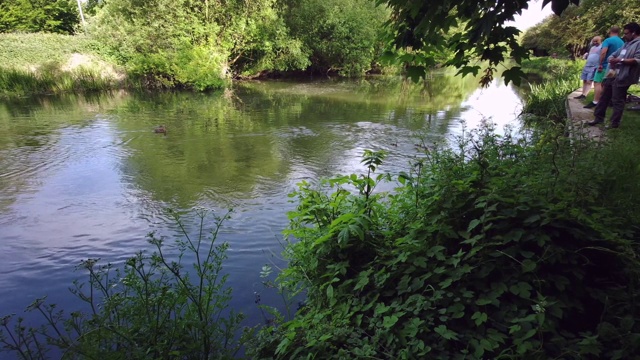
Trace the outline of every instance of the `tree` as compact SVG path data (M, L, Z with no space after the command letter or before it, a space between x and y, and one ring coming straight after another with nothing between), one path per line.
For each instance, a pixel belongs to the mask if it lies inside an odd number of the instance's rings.
M506 60L505 53L518 63L527 56L527 51L517 42L517 37L520 32L517 28L504 25L528 7L530 0L439 0L423 1L401 0L376 0L378 4L387 5L392 11L392 17L389 23L393 29L389 40L395 51L402 49L416 50L422 52L426 49L436 49L432 53L448 49L453 51L453 57L445 64L457 67L461 74L473 73L477 74L481 68L478 61L487 61L489 65L481 79L482 85L488 85L491 81L498 65ZM409 70L412 77L423 77L426 73L426 68L433 62L433 58L422 53L410 59L415 63ZM578 5L581 0L543 0L542 7L550 3L554 12L560 15L571 3ZM518 66L505 70L502 74L506 81L518 82L524 75L520 68ZM447 37L443 35L460 26L464 27L463 31Z
M534 49L545 50L549 52L568 52L577 57L584 53L592 37L597 35L605 36L609 28L613 25L621 26L632 21L636 21L640 16L640 10L637 0L582 0L579 6L571 6L559 16L553 16L525 32L522 44L526 49Z
M51 1L43 0L0 0L0 32L11 32L15 31L32 32L48 32L68 34L74 34L74 26L78 24L79 20L78 11L75 1L63 0L55 0Z
M378 41L385 21L389 14L369 0L292 0L287 2L287 8L285 12L286 23L293 36L302 40L305 48L310 50L311 71L324 73L332 71L336 71L343 75L361 75L370 68L376 57L381 53L382 44Z

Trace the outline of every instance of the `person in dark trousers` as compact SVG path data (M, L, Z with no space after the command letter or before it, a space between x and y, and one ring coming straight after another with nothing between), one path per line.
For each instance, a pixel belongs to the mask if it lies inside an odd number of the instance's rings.
M640 24L633 22L623 26L623 37L626 42L624 46L611 55L608 59L609 65L607 74L602 84L603 90L601 98L594 110L595 119L587 124L593 126L604 122L607 108L610 102L613 104L613 113L611 117L610 129L619 127L624 108L628 88L637 82L640 75Z

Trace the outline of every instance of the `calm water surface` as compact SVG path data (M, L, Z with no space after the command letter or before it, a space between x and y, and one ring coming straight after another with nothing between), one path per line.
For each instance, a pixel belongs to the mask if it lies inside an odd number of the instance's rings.
M49 300L72 310L80 304L67 292L72 280L83 276L72 269L83 259L94 258L120 263L140 249L151 249L144 236L152 230L170 239L179 233L165 210L170 207L184 214L186 223L194 223L193 207L204 207L220 212L233 207L233 217L225 223L219 239L230 242L229 258L225 265L234 297L232 306L248 314L250 324L262 321L254 302L254 292L261 292L263 303L278 305L275 295L264 290L259 276L261 265L272 262L282 264L272 254L280 254L281 231L287 225L286 212L294 207L287 196L299 181L361 171L360 157L364 149L384 149L390 152L382 170L396 173L407 169L409 161L419 153L414 144L422 141L432 143L449 139L461 133L463 119L468 127L474 127L487 116L500 126L515 122L521 107L516 90L496 82L489 89L477 90L475 78L436 77L423 89L395 80L325 81L315 82L273 82L237 84L233 92L205 94L133 94L121 92L91 96L67 96L23 99L0 103L0 305L0 314L19 313L34 299L47 294ZM162 124L169 130L166 136L154 133L153 128Z

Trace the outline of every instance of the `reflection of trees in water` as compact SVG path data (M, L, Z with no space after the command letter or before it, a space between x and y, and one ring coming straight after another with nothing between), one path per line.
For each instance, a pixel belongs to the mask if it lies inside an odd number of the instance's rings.
M460 114L460 104L477 86L476 80L434 76L424 85L413 85L397 79L391 80L330 81L320 83L276 82L239 84L232 96L228 93L198 94L170 93L134 96L115 112L118 116L118 128L123 134L163 124L170 130L167 137L148 134L126 144L132 150L122 171L137 178L135 183L159 200L185 207L201 201L259 197L261 192L277 191L295 172L315 176L342 161L357 139L358 122L380 122L418 131L425 128L442 133L446 130L448 122Z
M133 97L125 104L116 110L118 128L130 154L123 162L121 169L125 176L132 176L136 185L155 199L181 207L189 207L205 198L223 201L229 198L235 198L237 194L251 194L257 179L263 177L272 178L281 172L282 158L274 153L274 144L267 131L268 127L258 119L245 114L235 106L233 101L219 93L209 94L166 93ZM153 126L164 124L168 130L167 136L152 133Z
M70 126L84 127L96 120L96 114L108 115L110 127L116 130L119 150L113 154L121 157L118 170L126 180L156 200L183 208L202 202L221 202L254 198L283 189L282 182L291 180L292 176L317 176L353 155L350 151L365 133L379 131L364 125L368 123L380 123L410 130L444 133L449 122L460 114L460 104L476 87L476 79L435 75L423 84L416 85L397 78L380 78L351 81L329 81L320 83L278 82L238 84L234 92L201 94L185 93L166 93L104 94L97 96L68 95L14 100L0 104L0 132L7 135L0 138L0 151L15 150L41 152L46 154L26 161L25 166L35 166L34 161L47 161L46 156L54 156L60 128ZM4 191L26 180L19 177L0 179L0 191ZM168 130L167 136L153 133L152 128L164 124Z

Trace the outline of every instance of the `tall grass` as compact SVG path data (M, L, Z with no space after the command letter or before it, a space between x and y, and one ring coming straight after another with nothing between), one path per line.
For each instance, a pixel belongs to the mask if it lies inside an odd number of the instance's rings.
M63 71L56 69L43 69L34 71L17 69L6 69L0 68L0 97L5 97L24 96L32 94L53 94L69 92L105 90L112 89L121 85L119 81L114 78L102 76L99 70L82 67L67 71Z
M541 84L531 84L530 88L523 111L527 114L532 115L538 118L544 118L552 120L555 122L562 122L567 119L567 114L565 104L566 96L577 88L577 81L573 80L560 79L550 82L545 82Z
M544 121L551 120L558 123L565 121L567 116L565 105L566 96L581 86L579 76L584 64L583 60L574 61L548 58L534 58L523 62L522 67L524 72L535 78L539 79L540 83L530 83L530 90L527 95L524 108L524 113L532 116L527 117L528 121L543 119Z

